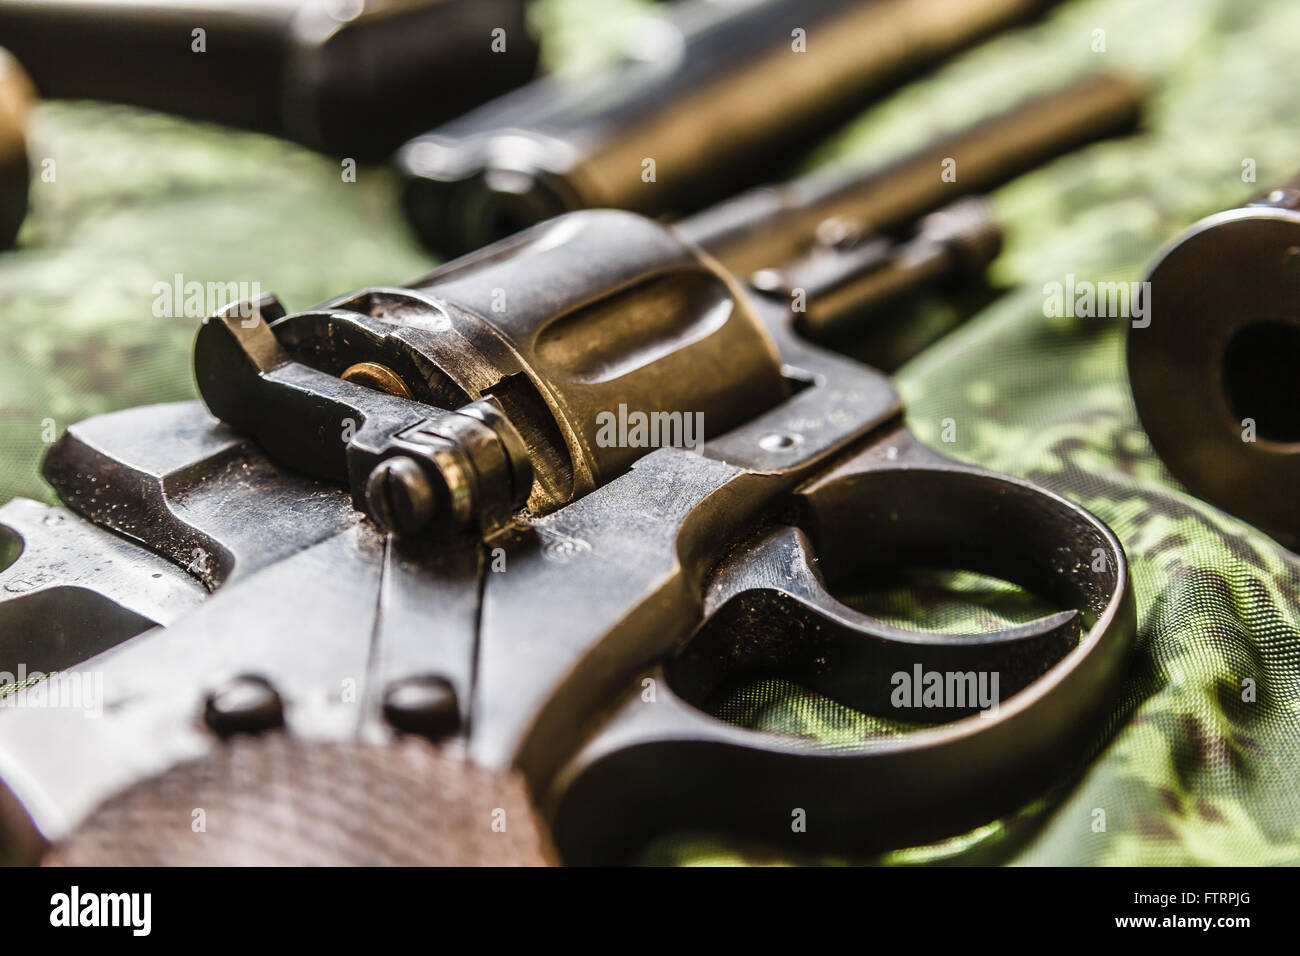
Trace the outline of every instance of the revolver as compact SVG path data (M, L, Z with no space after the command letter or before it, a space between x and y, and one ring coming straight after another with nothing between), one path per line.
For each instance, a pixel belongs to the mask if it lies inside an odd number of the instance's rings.
M362 159L379 159L430 123L444 121L532 78L539 49L527 26L524 0L226 0L220 3L192 0L0 0L0 40L28 65L38 89L46 98L89 98L120 102L284 136L327 153Z
M1101 729L1133 638L1136 615L1123 547L1097 516L1032 483L945 458L911 436L898 394L884 373L811 342L802 317L833 325L862 305L883 269L888 289L992 258L998 239L988 217L966 202L927 217L912 237L809 245L761 282L731 269L687 232L623 210L568 212L445 265L407 286L367 288L291 314L271 295L231 304L204 322L195 339L194 371L202 401L128 409L73 425L48 453L43 471L66 507L14 500L0 510L0 667L22 675L0 704L0 829L12 860L75 863L589 863L627 860L646 839L674 828L711 829L796 849L865 853L954 834L1014 808L1071 772ZM1055 610L1000 630L960 635L900 626L853 605L853 589L906 568L966 569L1023 585ZM714 716L718 697L744 680L776 674L886 722L891 730L834 745L732 725ZM1049 124L1031 123L1040 152L1062 140ZM788 220L761 220L788 240Z

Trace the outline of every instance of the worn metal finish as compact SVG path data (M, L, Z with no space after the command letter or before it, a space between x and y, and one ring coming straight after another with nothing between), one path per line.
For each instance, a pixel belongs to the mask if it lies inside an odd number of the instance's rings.
M99 416L70 426L44 460L43 473L67 505L90 522L137 542L181 566L206 589L214 590L291 556L296 551L338 534L359 521L346 492L336 486L276 470L250 440L219 424L196 402L135 408Z
M459 729L460 715L456 693L450 681L439 673L400 678L384 688L383 710L386 720L397 729L435 740L451 736Z
M755 288L768 294L791 299L801 295L805 300L796 316L799 332L818 340L858 327L869 315L886 308L902 296L933 285L981 275L1001 250L1002 233L985 200L970 196L921 219L913 236L903 242L882 236L864 236L859 229L838 219L823 224L817 244L793 262L778 269L759 270L750 279Z
M653 216L685 213L765 178L805 150L809 139L831 128L889 82L925 66L995 30L1032 16L1048 5L1047 0L749 0L720 2L693 0L662 16L628 25L637 45L629 59L603 76L578 80L545 78L412 141L399 153L408 213L421 238L440 254L459 255L568 210L597 207L623 208ZM654 181L643 180L647 158L655 162Z
M204 322L195 341L195 373L209 409L254 435L271 456L317 477L348 481L354 504L391 530L422 531L437 516L439 529L458 532L474 522L481 530L497 529L530 493L533 471L521 438L490 394L453 411L442 410L342 379L293 359L276 338L266 320L283 316L283 307L271 296L252 302L236 302Z
M1029 484L953 463L917 445L904 430L889 431L841 466L795 494L810 531L778 526L746 540L708 578L701 622L683 645L626 680L616 711L553 780L546 805L562 855L570 862L591 862L628 852L647 836L671 827L703 827L775 840L790 829L793 808L806 812L809 832L788 839L799 845L865 852L932 841L1003 814L1078 765L1082 743L1097 729L1123 669L1135 615L1119 542L1097 519ZM1041 590L1072 610L999 634L945 635L901 631L840 604L827 582L912 565L982 569ZM710 691L735 675L781 674L861 710L935 726L840 749L731 727L700 711ZM999 672L1011 691L994 716L965 709L920 711L890 708L891 674L916 668L947 673ZM1083 556L1103 553L1108 569L1095 574ZM658 687L653 703L644 697L647 677Z
M709 825L780 843L796 806L820 819L801 844L863 851L951 832L1026 800L1073 765L1105 711L1133 631L1133 609L1123 552L1112 534L1088 513L1030 484L948 461L916 444L901 426L899 397L881 373L810 344L803 334L839 326L896 289L983 264L996 250L996 230L977 206L926 219L908 240L863 238L872 216L813 217L854 207L812 204L795 219L760 217L745 228L788 243L793 255L761 262L777 280L748 286L680 231L622 212L583 212L559 218L440 268L405 288L370 288L291 315L272 297L233 305L204 323L195 344L195 375L212 416L194 402L115 413L75 425L48 453L44 473L71 509L80 553L130 554L117 574L85 582L95 599L127 610L83 618L57 661L102 677L104 719L18 706L0 720L0 802L12 846L31 852L72 832L130 855L132 806L155 806L168 781L222 773L226 742L254 732L323 754L338 740L392 748L395 735L421 735L492 774L521 774L568 861L615 858L663 827ZM1059 613L993 635L907 633L847 607L834 596L846 583L913 566L974 569L1023 584L1059 607ZM723 725L700 710L723 682L780 672L854 707L932 725L926 730L833 751ZM998 672L1007 694L991 717L963 705L887 710L890 671L907 667ZM642 443L606 421L630 411L703 427ZM1072 113L1093 136L1124 100L1083 86ZM14 574L50 551L44 525L21 531L27 549ZM30 622L32 604L0 592L0 626ZM162 565L167 595L143 602L141 583ZM794 281L805 282L807 312L791 311ZM55 576L45 583L60 601L75 590ZM1056 125L1034 148L1067 143ZM382 839L393 822L375 818L369 829Z
M419 464L413 459L402 454L382 460L367 476L364 491L367 512L381 529L394 534L407 535L417 534L430 525L434 518L436 503L432 484Z
M130 825L119 807L184 767L218 767L224 743L203 720L224 680L256 678L264 693L233 695L265 719L273 689L289 739L388 745L402 732L427 736L482 769L523 775L566 861L616 860L646 836L672 826L712 826L775 843L790 839L793 807L816 819L799 845L860 852L952 832L1027 800L1081 759L1109 706L1134 630L1133 601L1120 542L1095 517L1040 487L948 460L918 445L902 427L900 399L883 374L803 340L786 300L755 294L666 228L624 213L577 212L437 271L411 289L368 290L305 313L285 315L270 298L210 319L196 340L196 373L208 405L256 438L257 448L190 404L124 412L80 425L52 449L45 472L70 506L177 562L193 540L221 551L211 597L182 617L117 645L80 665L103 676L104 718L91 722L65 710L19 708L0 716L0 778L27 815L15 846L61 839L89 818L89 833ZM966 568L1012 580L1048 599L1060 612L1000 633L960 636L903 631L846 606L834 595L847 583L910 567ZM932 725L902 736L830 750L721 723L700 709L722 681L779 672L851 705ZM618 403L721 417L700 448L605 447L572 439ZM889 710L891 671L908 667L997 672L1006 683L994 714L973 714L969 705ZM430 526L387 535L365 518L367 478L399 456L412 456L439 494ZM558 449L569 453L574 482L540 507L521 509L520 479L552 472ZM357 361L381 361L413 387L408 400L338 378ZM508 400L499 384L524 381L541 399ZM495 288L506 289L506 310L493 311ZM481 520L507 502L508 521ZM266 729L270 718L227 729ZM444 510L467 518L440 524Z
M594 211L583 217L558 219L442 267L404 289L367 289L317 309L284 317L280 307L261 304L263 323L236 304L224 319L206 322L196 343L195 364L200 391L213 412L255 435L272 456L323 477L351 475L355 495L379 457L399 452L419 457L407 439L426 416L441 428L448 443L465 448L475 421L496 433L506 460L498 475L510 495L524 494L533 513L545 513L582 495L624 470L643 450L603 436L601 412L616 414L621 406L648 415L676 416L670 423L684 429L703 417L702 441L722 433L788 394L778 356L732 276L688 248L667 228L627 212ZM342 370L366 361L385 365L401 377L420 403L405 401L336 378ZM440 510L450 513L462 502L452 492L457 483L444 467L434 480ZM492 478L480 454L460 484L469 489L487 486ZM427 409L458 409L455 415Z
M1300 394L1295 373L1300 359L1300 187L1299 181L1269 192L1244 207L1219 213L1200 221L1161 252L1149 274L1148 323L1130 327L1127 351L1129 376L1138 413L1156 449L1169 468L1194 494L1268 531L1293 547L1300 541Z
M4 602L4 627L0 631L0 671L15 675L20 664L29 672L55 672L154 626L173 624L200 603L206 593L199 583L172 562L148 552L65 509L51 507L25 499L15 499L0 507L0 595Z
M411 136L527 81L535 71L539 50L525 23L525 0L237 0L214 3L192 0L0 0L0 38L29 66L42 95L54 98L91 98L126 103L278 134L327 152L360 159L381 159ZM498 43L492 31L504 30Z
M27 117L35 98L35 93L30 80L18 62L4 49L0 47L0 249L11 245L27 213L30 170L26 142Z

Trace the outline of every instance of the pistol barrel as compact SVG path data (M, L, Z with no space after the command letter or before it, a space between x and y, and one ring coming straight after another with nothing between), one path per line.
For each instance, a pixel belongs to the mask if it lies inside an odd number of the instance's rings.
M410 142L399 154L408 214L425 244L446 256L464 253L563 212L602 205L654 216L683 214L766 178L885 86L997 29L1037 13L1050 0L773 0L721 3L696 1L638 26L643 56L587 82L548 77Z

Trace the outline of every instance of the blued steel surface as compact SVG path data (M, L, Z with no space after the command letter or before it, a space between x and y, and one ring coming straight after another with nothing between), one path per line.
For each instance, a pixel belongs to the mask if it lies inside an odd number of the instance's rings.
M1118 74L1099 74L1076 81L1059 90L1034 97L1004 113L967 128L888 163L863 169L817 173L783 184L754 188L678 223L681 234L741 273L785 262L803 251L820 224L835 216L863 230L889 232L909 227L915 220L963 196L985 192L1046 161L1090 141L1131 131L1140 118L1143 90L1133 79ZM953 177L938 175L951 162Z
M1177 478L1196 495L1274 534L1292 548L1300 538L1300 391L1295 376L1300 357L1300 191L1295 184L1275 189L1242 208L1223 212L1202 220L1164 249L1148 275L1148 323L1136 323L1129 329L1127 353L1130 379L1137 410L1155 448Z
M990 33L1040 12L1049 0L696 0L679 4L670 15L633 25L639 53L600 76L571 80L549 76L411 141L397 156L406 180L406 209L418 233L431 248L445 255L459 255L565 211L598 207L627 209L651 216L689 213L742 187L764 181L806 150L810 139L833 128L873 93Z
M0 36L30 68L43 97L89 98L126 103L278 134L327 152L359 159L381 159L408 137L527 81L535 71L538 50L525 24L525 0L227 0L211 4L201 0L0 0Z
M104 717L90 722L74 711L18 707L0 717L0 778L24 811L20 847L65 837L111 798L188 762L218 759L224 733L254 720L305 741L386 743L402 732L422 733L481 768L522 773L566 861L618 859L643 838L671 826L712 826L776 843L790 839L794 807L816 820L800 845L863 851L948 834L1029 799L1080 761L1107 710L1133 636L1134 610L1125 557L1116 537L1090 513L1030 483L954 462L918 445L902 426L900 399L883 374L799 338L789 302L756 294L664 227L625 213L578 212L544 224L401 289L369 290L287 317L269 299L210 318L196 344L196 370L206 402L257 440L253 444L191 403L123 412L78 425L49 452L45 472L69 506L144 546L122 573L140 582L161 557L185 566L215 593L186 613L105 650L103 637L79 635L86 660L72 671L102 675ZM840 586L908 567L962 568L1006 578L1048 599L1060 612L1006 631L971 636L904 631L841 603ZM700 708L725 680L785 674L851 706L927 725L911 733L834 749L726 725ZM430 522L387 536L365 515L367 478L400 445L439 486ZM704 447L603 445L594 421L621 404L635 411L706 413ZM999 675L1005 692L990 709L965 698L936 708L893 700L891 673L909 669ZM358 361L380 361L401 376L415 398L400 398L337 377ZM195 547L213 558L207 576L191 567ZM12 617L15 601L0 599L0 623Z

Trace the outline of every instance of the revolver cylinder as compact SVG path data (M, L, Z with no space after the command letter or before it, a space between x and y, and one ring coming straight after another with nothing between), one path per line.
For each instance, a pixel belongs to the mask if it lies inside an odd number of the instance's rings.
M270 455L307 472L340 478L340 414L354 403L399 401L412 408L462 410L489 401L512 428L497 427L498 434L519 433L534 475L526 503L534 513L547 513L617 476L655 446L698 446L780 402L789 392L775 345L736 282L721 266L662 226L632 213L589 211L558 218L447 265L405 288L369 288L309 311L272 318L273 343L246 334L243 349L231 350L233 318L204 324L194 353L201 396L216 415L256 435ZM284 361L258 358L279 348L293 361L328 374L321 379L294 378L295 395L329 386L329 393L295 410L306 422L266 407L289 395ZM248 374L281 375L285 391L249 387ZM383 438L408 442L414 425L398 415L401 432ZM357 498L364 501L367 476L348 473ZM447 425L414 428L448 438ZM394 475L384 474L374 487L388 489ZM367 453L387 454L366 438Z

